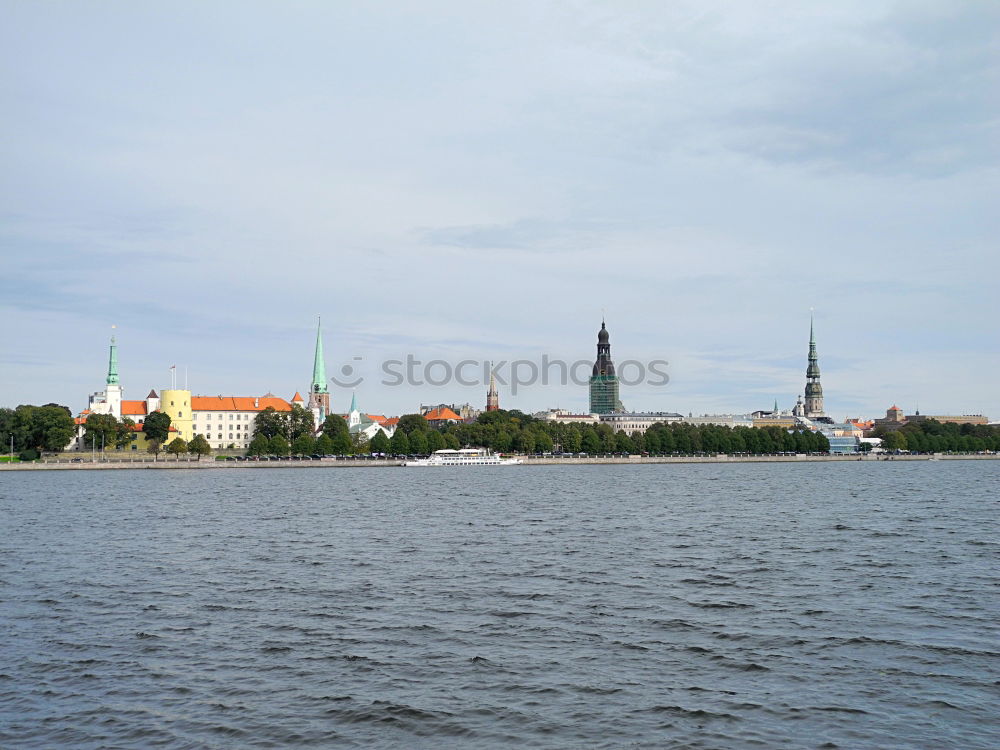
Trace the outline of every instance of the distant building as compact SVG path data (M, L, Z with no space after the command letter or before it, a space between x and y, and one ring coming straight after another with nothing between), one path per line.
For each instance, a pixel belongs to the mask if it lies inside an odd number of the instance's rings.
M190 412L192 416L190 427L191 433L203 435L213 449L222 449L232 445L238 449L244 449L248 447L254 435L255 421L257 415L270 407L281 413L291 412L295 396L291 402L269 393L261 397L217 396L190 396ZM161 402L166 398L167 391L162 391ZM296 394L301 405L301 396Z
M590 407L590 412L596 414L608 414L625 410L619 398L619 383L610 352L609 334L603 321L598 335L597 356L589 383Z
M680 421L687 424L698 425L714 425L728 427L732 428L737 427L753 427L753 417L746 414L706 414L699 416L692 416L682 417Z
M463 422L474 422L484 411L476 408L468 403L458 405L441 403L442 404L430 405L421 404L418 412L426 418L427 414L436 410L449 410L455 412Z
M876 429L880 428L884 431L895 431L910 423L915 423L928 420L933 420L943 423L982 425L989 424L989 418L981 414L971 415L934 415L920 414L918 410L914 415L904 415L903 410L894 404L887 411L885 417L873 421L871 429Z
M609 425L614 432L622 431L628 436L645 433L652 424L685 421L680 413L662 412L614 412L616 413L598 415L600 423Z
M448 407L439 407L432 410L423 415L429 424L434 427L438 427L450 424L456 424L464 421L461 416L452 409Z
M350 410L344 417L348 425L348 431L352 438L357 441L369 440L380 431L391 437L395 430L395 424L399 422L397 418L393 424L388 424L389 420L385 416L362 413L357 406L356 393L352 398Z
M596 414L577 414L561 409L552 409L547 411L538 412L533 415L537 419L565 424L600 424L600 416Z

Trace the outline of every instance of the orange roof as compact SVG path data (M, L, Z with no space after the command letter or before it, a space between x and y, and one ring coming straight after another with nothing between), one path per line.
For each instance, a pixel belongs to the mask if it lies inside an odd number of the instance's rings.
M392 418L387 418L382 422L383 426L393 426L397 425L399 421L399 417L390 417Z
M142 400L122 400L122 415L146 415L146 401Z
M290 403L278 397L217 397L193 396L191 400L192 411L244 411L259 412L264 410L269 406L280 412L291 411L292 407Z
M450 420L461 421L462 418L451 409L446 407L444 408L434 409L424 415L427 421L439 421Z
M384 424L386 421L386 417L383 415L368 414L367 416L373 421L380 424Z
M90 414L91 412L91 410L87 409L85 409L80 412L81 415L86 414Z
M304 402L304 400L298 391L296 391L292 399L292 403L299 402Z

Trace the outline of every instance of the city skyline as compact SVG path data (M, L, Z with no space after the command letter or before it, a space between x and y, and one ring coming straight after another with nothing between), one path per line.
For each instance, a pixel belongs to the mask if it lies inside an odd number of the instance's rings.
M396 379L401 373L412 371L419 382L428 373L439 378L448 368L441 365L445 360L434 358L412 362L392 359L391 364L382 362L372 377L365 377L364 363L353 357L346 363L354 370L343 379L363 381L354 385L340 385L335 378L326 379L327 364L324 352L325 345L321 322L314 329L313 353L310 358L312 375L311 382L304 387L296 384L256 392L244 393L229 389L218 390L219 395L246 397L259 397L268 394L284 397L291 393L306 393L310 409L313 405L313 394L317 398L315 405L323 413L342 414L354 410L359 392L376 396L374 402L366 401L366 410L389 414L401 414L419 411L410 395L444 392L442 398L420 398L418 402L455 403L469 402L474 408L485 409L494 397L498 398L502 409L516 409L529 413L555 408L567 408L567 403L536 405L539 398L537 394L572 389L582 392L586 408L571 408L580 396L568 402L570 411L581 413L593 412L593 377L579 380L581 372L596 372L603 361L610 365L609 372L614 373L608 342L610 333L602 319L598 337L598 356L596 365L591 365L592 359L579 358L574 361L552 358L550 372L557 376L564 364L575 365L577 382L566 384L555 382L543 383L539 377L536 382L520 384L520 397L504 377L510 378L513 373L503 368L511 363L466 359L447 384L437 385L431 382L412 384L408 381L388 386L385 378ZM818 410L809 410L809 389L811 384L819 384L819 374L815 322L810 315L808 346L808 356L802 359L809 364L805 369L804 385L794 397L778 394L774 400L775 407L783 411L796 411L803 407L803 393L806 397L804 415L817 416L824 415L822 389L819 390ZM170 365L165 370L162 383L144 387L138 384L138 390L144 393L151 388L156 391L168 388L189 390L194 396L213 396L217 392L201 390L189 381L189 366ZM110 338L110 353L104 356L107 385L116 389L119 398L137 396L134 392L127 393L119 375L118 339L119 327L112 324L113 333ZM675 405L669 409L700 416L704 414L747 414L753 411L769 408L767 404L756 403L736 408L712 412L698 412ZM668 410L664 403L639 403L632 407L622 407L627 412L654 412ZM383 395L402 391L405 403L411 404L398 410L383 408L388 400ZM870 414L851 414L845 416L871 418L881 417L882 409ZM456 398L447 395L459 391L465 393L478 392L479 396ZM984 412L951 408L951 412L967 414L983 414ZM668 394L668 384L655 387L654 393ZM351 402L350 408L342 409L337 397ZM500 382L506 383L498 389L494 377L494 364ZM648 372L658 375L663 372L654 365ZM75 413L81 410L73 403L65 403ZM547 353L540 358L536 357L535 364L546 361ZM907 410L920 412L918 404ZM475 380L475 384L461 385L461 381L468 383ZM454 367L457 362L448 362L448 367ZM637 392L644 390L640 384ZM11 407L16 404L0 404ZM521 363L532 363L531 359ZM534 404L526 407L525 402ZM142 371L150 371L145 366ZM948 409L935 409L940 412Z
M327 370L414 355L422 359L591 358L594 325L605 307L618 359L668 360L671 384L659 389L620 388L625 406L713 414L792 404L802 391L807 342L803 322L814 306L827 414L880 416L894 402L910 411L1000 413L993 375L1000 367L995 294L998 178L994 40L1000 9L980 2L846 2L822 7L775 1L766 12L709 1L615 8L588 2L339 7L306 2L292 15L252 1L235 13L203 5L92 7L9 3L0 37L9 78L0 128L4 343L0 351L0 399L7 405L56 401L77 411L101 381L110 326L118 323L122 382L132 398L164 384L167 366L188 366L192 391L249 395L308 388L317 314L325 320ZM387 389L371 378L357 389L359 401L381 411L404 413L422 402L483 402L483 388ZM533 388L514 396L500 388L504 407L587 409L587 388ZM349 393L330 387L332 409L349 403Z

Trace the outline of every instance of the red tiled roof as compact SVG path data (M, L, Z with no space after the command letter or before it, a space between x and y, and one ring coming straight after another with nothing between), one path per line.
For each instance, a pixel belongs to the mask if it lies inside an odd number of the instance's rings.
M122 400L122 415L146 415L146 400Z
M384 426L393 426L397 425L399 421L399 417L391 417L385 419L381 424Z
M304 400L298 391L296 391L292 399L292 403L299 402L304 402Z
M461 417L451 409L446 407L444 408L434 409L423 416L425 416L426 421L437 421L452 420L461 421Z
M291 411L292 407L290 403L278 397L219 397L193 396L191 400L192 411L242 411L261 412L269 406L280 412Z

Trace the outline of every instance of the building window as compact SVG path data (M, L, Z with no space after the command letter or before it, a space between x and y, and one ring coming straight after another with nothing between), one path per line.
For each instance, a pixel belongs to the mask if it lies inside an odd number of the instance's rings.
M232 439L233 437L233 433L229 433L229 438Z

